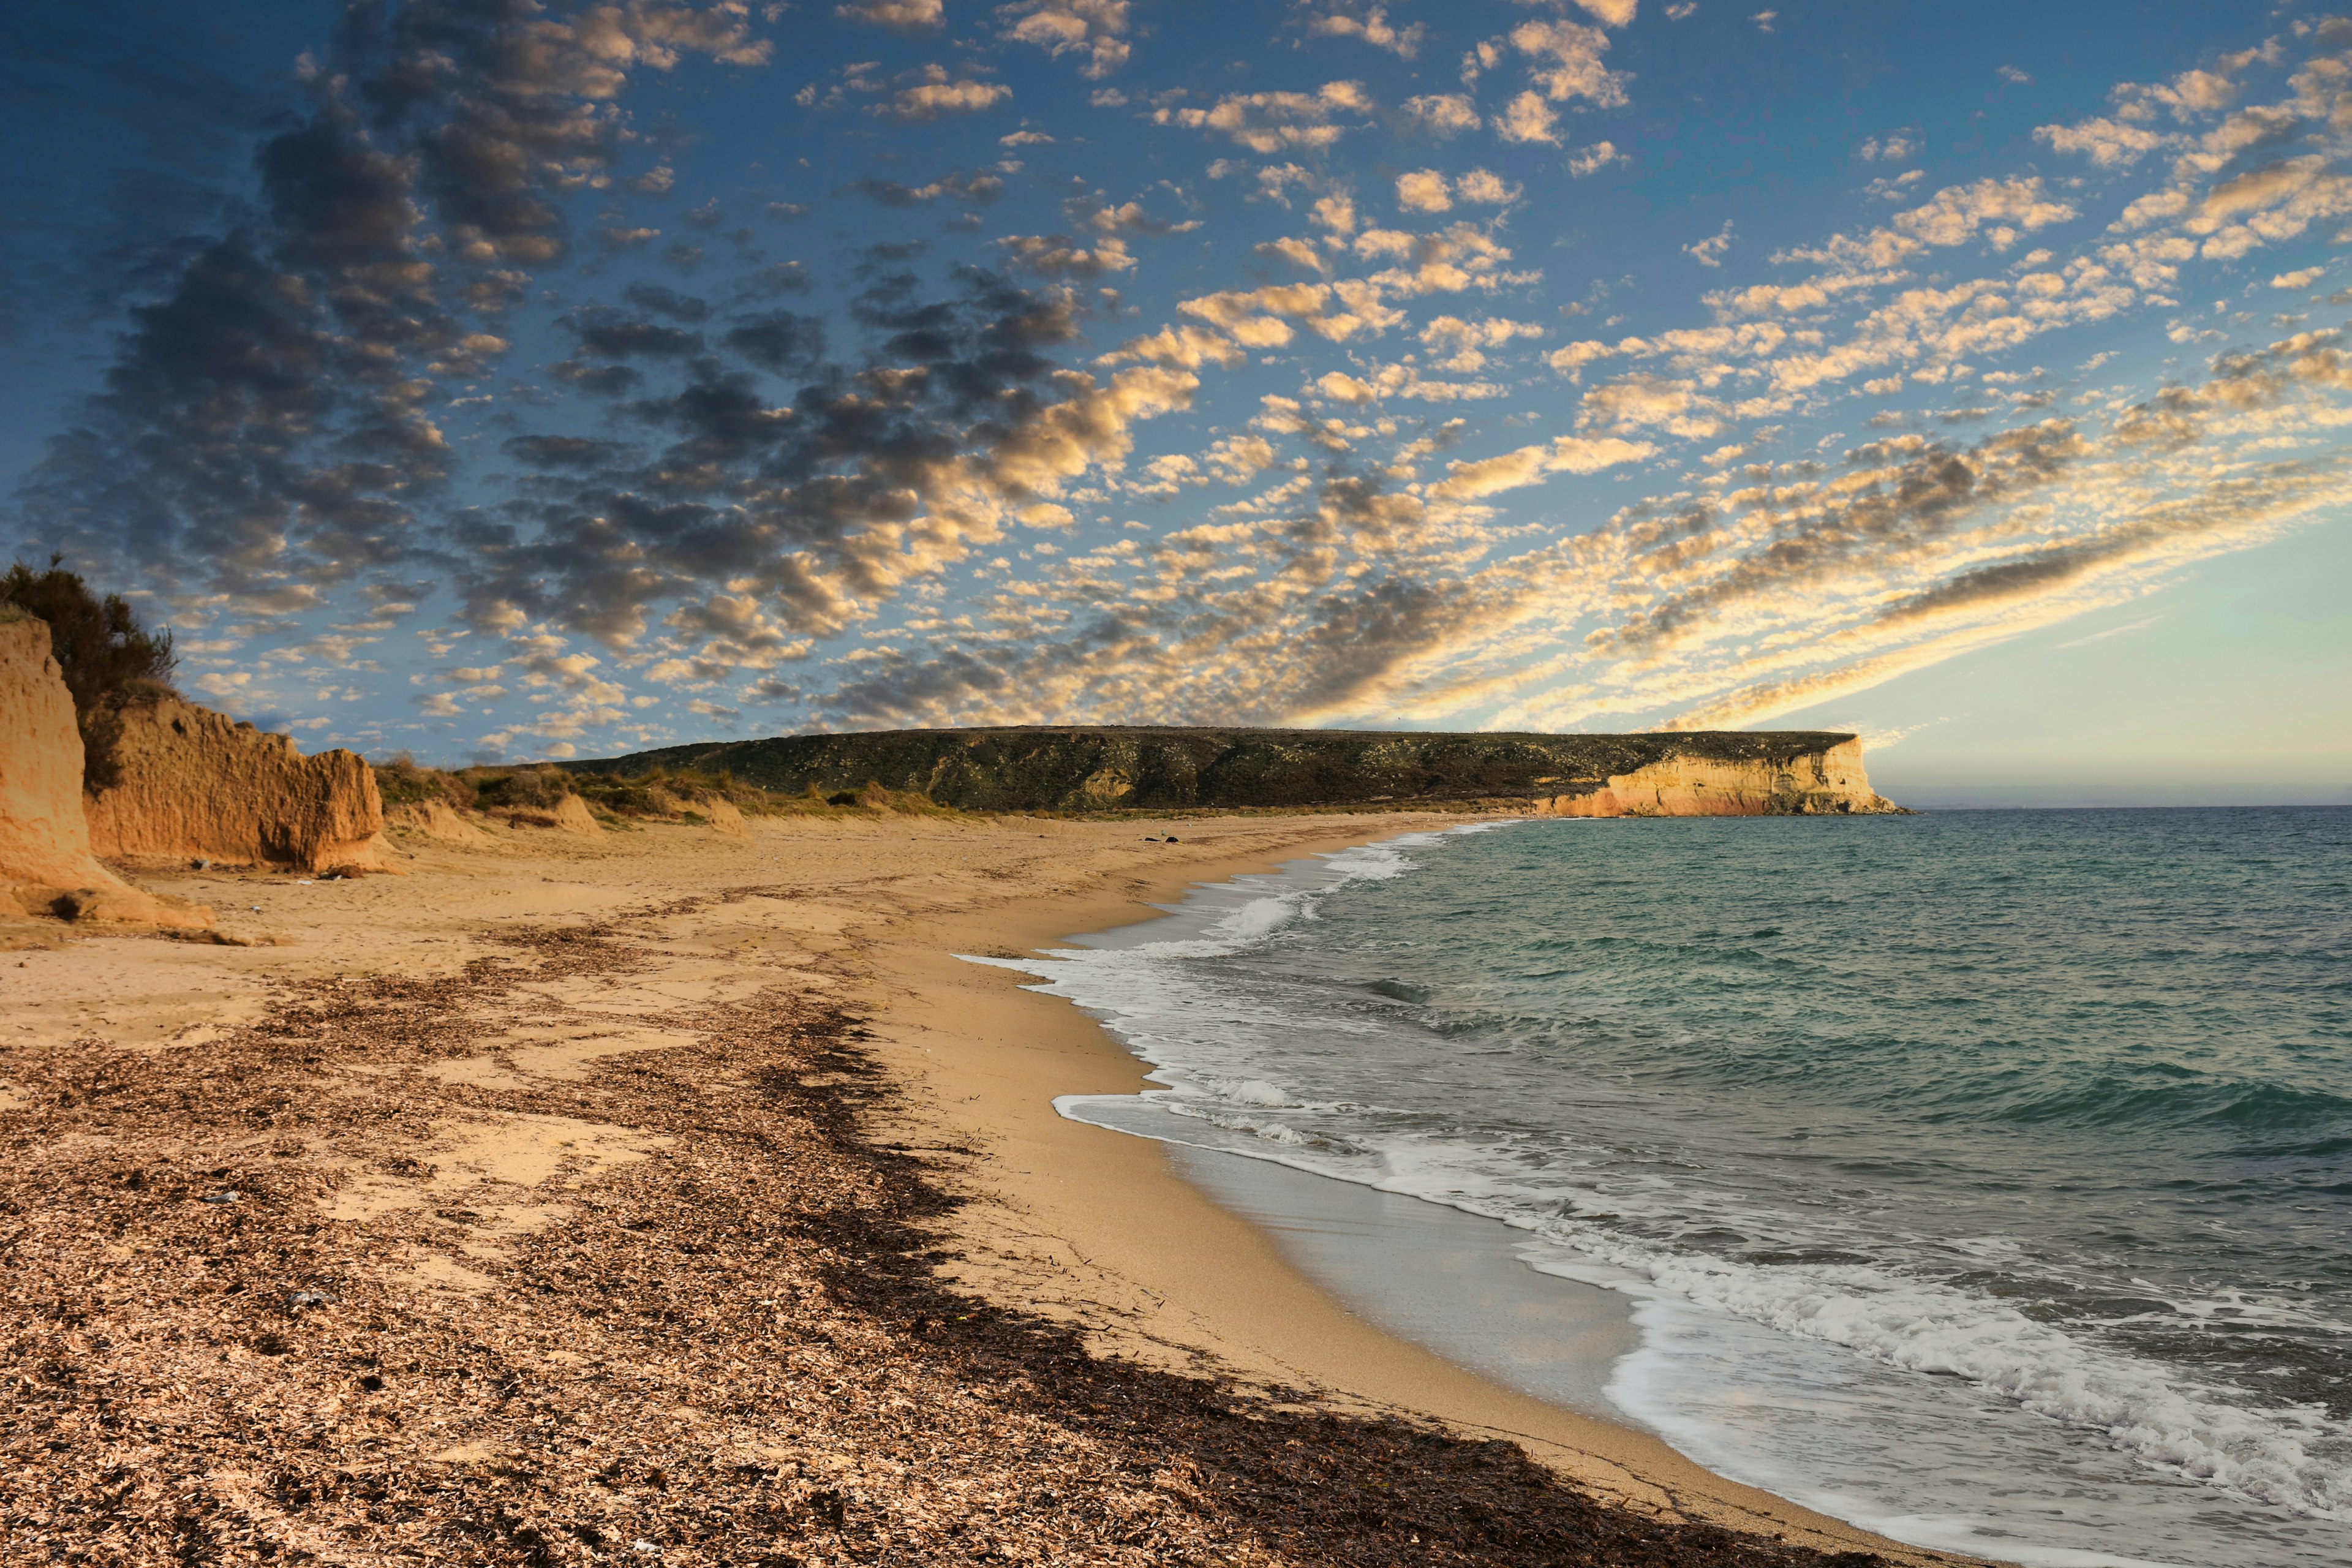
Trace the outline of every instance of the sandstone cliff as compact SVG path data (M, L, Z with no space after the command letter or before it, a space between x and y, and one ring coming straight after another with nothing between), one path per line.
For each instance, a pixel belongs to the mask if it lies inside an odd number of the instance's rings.
M118 782L85 800L90 845L100 855L133 858L211 859L232 863L279 865L301 871L392 868L381 799L373 773L360 755L340 749L304 758L289 737L266 733L173 697L124 710L115 751Z
M1703 756L1675 755L1612 777L1599 788L1541 799L1538 814L1583 817L1867 814L1895 813L1901 809L1875 794L1867 781L1859 738L1849 738L1832 746L1780 760L1727 760Z
M1404 732L1083 726L863 732L687 746L565 765L575 771L628 776L662 769L719 773L771 790L835 798L873 784L925 795L942 805L986 811L1445 805L1574 815L1874 813L1898 810L1869 789L1856 737L1847 733L1718 731L1603 735Z
M84 752L71 700L51 652L47 624L0 605L0 913L61 916L68 919L135 921L178 927L210 926L210 910L156 898L124 882L95 859L83 807Z

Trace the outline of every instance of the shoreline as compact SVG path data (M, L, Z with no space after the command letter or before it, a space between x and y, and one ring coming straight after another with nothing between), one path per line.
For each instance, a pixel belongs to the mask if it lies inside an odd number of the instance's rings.
M12 1316L0 1366L20 1395L0 1417L0 1533L65 1562L585 1564L632 1554L682 1568L924 1561L1506 1563L1724 1568L1954 1561L1876 1540L1709 1476L1657 1442L1516 1395L1359 1320L1282 1259L1271 1238L1181 1181L1158 1145L1061 1119L1055 1093L1133 1089L1144 1068L1076 1009L954 956L1144 919L1182 886L1423 826L1390 816L1184 820L1179 845L1144 845L1149 820L876 818L638 828L590 837L491 825L475 847L403 837L400 875L323 882L280 873L173 872L153 885L218 906L236 946L68 931L0 964L0 1215Z
M907 1113L908 1127L980 1150L970 1204L950 1228L959 1242L984 1255L954 1276L973 1288L1056 1310L1104 1349L1183 1367L1207 1358L1275 1389L1292 1384L1368 1409L1404 1408L1464 1432L1510 1438L1574 1484L1630 1508L1836 1551L1862 1550L1923 1564L1975 1561L1892 1541L1707 1470L1646 1431L1527 1395L1360 1316L1287 1258L1267 1232L1219 1203L1182 1173L1169 1144L1066 1119L1051 1104L1058 1095L1131 1094L1148 1087L1149 1066L1072 1003L1022 989L1033 977L956 958L955 953L1018 957L1067 944L1068 938L1156 921L1192 887L1277 869L1284 863L1461 822L1457 816L1400 823L1374 818L1321 819L1281 848L1183 859L1130 880L1124 891L1044 894L982 913L941 918L873 942L877 978L898 1001L874 1021L881 1058L930 1102Z

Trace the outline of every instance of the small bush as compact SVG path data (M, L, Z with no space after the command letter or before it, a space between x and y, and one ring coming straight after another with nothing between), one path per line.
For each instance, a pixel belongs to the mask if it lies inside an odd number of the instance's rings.
M373 766L383 803L388 807L440 800L457 810L470 809L476 803L477 790L463 775L443 770L421 766L404 751L383 763Z
M551 765L467 769L461 776L473 787L478 805L488 808L548 811L558 805L565 795L575 794L570 773Z
M583 771L570 774L571 784L589 805L615 817L677 821L705 820L712 801L727 800L746 816L807 816L835 818L881 814L930 816L961 819L969 815L942 806L919 793L889 790L871 781L860 789L826 795L813 788L793 796L739 782L730 772L706 773L656 765L628 775Z

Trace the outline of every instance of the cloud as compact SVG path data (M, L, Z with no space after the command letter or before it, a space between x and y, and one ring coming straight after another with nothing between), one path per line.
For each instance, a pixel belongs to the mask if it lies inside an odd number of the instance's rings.
M1557 147L1553 182L1620 158L1609 142L1574 148L1568 117L1633 88L1603 51L1632 6L1553 5L1473 44L1462 92L1408 99L1389 116L1360 83L1200 98L1134 90L1134 112L1230 142L1210 174L1252 206L1252 233L1181 248L1187 285L1157 320L1115 291L1158 235L1218 220L1182 171L1121 164L1073 126L971 141L988 161L934 179L870 113L803 128L875 153L830 177L844 208L796 229L730 229L705 187L709 153L629 116L629 85L656 61L755 50L750 9L696 11L706 47L638 5L597 9L625 47L540 11L521 28L420 0L361 18L388 31L324 59L304 110L272 130L246 226L172 251L96 405L77 414L24 499L26 531L137 569L176 616L212 616L198 679L242 691L287 668L326 689L429 605L427 694L385 698L413 727L467 716L500 747L614 749L679 739L678 726L1090 720L1562 725L1747 721L2010 635L2346 503L2352 374L2337 335L2280 328L2259 348L2242 335L2298 291L2330 287L2305 250L2242 262L2352 209L2327 147L2337 79L2305 62L2277 102L2249 101L2254 68L2229 63L2126 91L2042 148L2094 161L2063 179L1995 170L1927 195L1911 179L1909 131L1862 143L1873 224L1764 260L1727 231L1691 247L1721 269L1682 320L1599 288L1570 305L1495 207L1523 198L1498 173L1360 145L1349 133L1387 119L1407 136L1496 132ZM2038 335L2103 321L2102 338L2179 329L2212 359L2179 384L2080 387L2030 368ZM985 48L1010 40L1095 69L1098 39L1079 6L959 11ZM818 90L890 119L900 93L986 79L973 68L832 69ZM821 205L789 162L724 193L726 213L754 216L773 191ZM1290 13L1395 26L1421 12L1319 1ZM1018 172L1024 232L972 231ZM699 260L663 252L707 207L715 225Z
M1684 251L1705 267L1719 268L1732 243L1734 223L1727 219L1720 230L1711 237L1684 247Z
M1398 175L1396 182L1398 205L1403 210L1420 212L1442 212L1451 209L1452 203L1445 176L1436 170L1427 169Z
M1308 37L1350 37L1410 59L1414 58L1427 32L1425 25L1416 22L1400 30L1388 22L1386 7L1374 5L1360 13L1343 8L1347 0L1327 0L1332 9L1310 13L1304 25Z
M764 368L776 373L813 371L823 362L826 342L823 321L814 316L799 315L780 310L739 319L721 338L725 347Z
M1005 37L1045 49L1053 58L1073 54L1082 56L1081 76L1098 80L1118 71L1131 57L1129 0L1020 0L1000 7L998 15L1008 23Z
M1418 337L1430 350L1446 355L1437 368L1463 374L1486 368L1486 351L1505 346L1515 341L1542 337L1544 329L1537 324L1496 317L1468 320L1450 315L1440 315L1424 325Z
M1542 96L1531 89L1517 94L1496 118L1495 125L1499 139L1511 143L1559 143L1558 116Z
M1531 446L1481 461L1452 463L1445 479L1432 488L1433 494L1446 500L1473 500L1535 484L1556 473L1591 474L1611 467L1647 459L1658 449L1648 442L1630 442L1613 437L1595 439L1562 436L1547 444Z
M834 15L842 19L881 26L900 32L916 32L939 29L944 23L942 0L850 0L835 7Z
M1307 272L1324 274L1330 270L1330 267L1321 252L1308 241L1294 237L1285 237L1275 241L1262 243L1254 247L1257 254L1279 258Z
M861 193L887 206L912 206L947 199L979 206L997 199L1003 190L1003 180L993 174L955 171L919 187L866 176L842 188Z
M2049 143L2057 153L2084 154L2101 166L2116 167L2126 165L2167 143L2168 137L2146 128L2105 118L2095 118L2072 126L2047 125L2035 128L2034 137Z
M1402 314L1381 304L1378 290L1352 280L1348 284L1302 283L1268 286L1248 290L1228 290L1179 301L1179 312L1214 325L1247 348L1275 348L1289 343L1295 335L1292 321L1299 322L1328 341L1341 342L1359 335L1373 335L1402 321Z
M1613 163L1630 161L1609 141L1601 141L1577 152L1569 160L1568 167L1572 177L1584 178Z
M883 102L872 106L871 112L910 122L930 122L947 115L985 111L1011 99L1013 90L1005 85L968 79L947 79L945 72L931 67L938 79L900 89Z
M1969 184L1944 187L1926 203L1896 215L1889 225L1854 240L1840 233L1824 245L1783 252L1776 260L1806 260L1865 270L1885 270L1933 247L1950 247L1983 237L1997 251L2008 248L2021 235L2080 216L2072 204L2050 195L2041 177L2010 178L1989 176Z
M1044 277L1089 279L1134 268L1135 260L1119 239L1113 237L1097 240L1091 250L1082 247L1084 243L1062 233L1050 236L1013 236L998 240L1023 267Z
M1528 20L1514 27L1507 36L1513 47L1530 61L1531 84L1553 102L1580 98L1600 108L1622 107L1627 100L1623 79L1607 69L1601 58L1609 47L1606 34L1601 30L1564 21Z
M1226 96L1208 110L1160 108L1151 116L1156 122L1218 132L1259 154L1330 146L1349 128L1339 122L1343 116L1369 116L1374 106L1360 82L1334 80L1313 93L1274 91Z
M1583 396L1579 423L1626 432L1655 426L1687 439L1714 437L1721 428L1725 411L1720 402L1704 395L1693 381L1638 374L1591 387Z
M436 377L477 375L500 340L463 321L452 295L496 308L519 295L532 268L557 264L572 250L562 198L569 182L610 178L626 146L627 120L614 105L637 72L668 70L689 54L751 67L768 58L740 7L646 5L557 19L515 12L478 16L421 5L356 15L334 58L307 79L308 102L261 140L255 155L257 203L251 220L223 237L188 237L152 300L135 310L108 383L30 476L20 497L25 529L68 546L90 571L168 591L237 595L262 615L314 605L330 588L393 569L420 544L418 508L446 479L453 453L432 416ZM372 121L373 106L395 100L401 113ZM400 98L418 81L436 88L418 102Z
M1455 196L1463 202L1479 205L1503 205L1517 201L1521 194L1520 187L1510 184L1492 172L1482 168L1473 168L1456 178L1454 188Z
M1399 110L1404 125L1444 139L1480 129L1483 122L1471 98L1466 94L1422 95L1405 100Z
M1357 227L1358 218L1351 199L1345 195L1336 193L1318 198L1310 210L1310 221L1338 235L1346 236L1353 233Z

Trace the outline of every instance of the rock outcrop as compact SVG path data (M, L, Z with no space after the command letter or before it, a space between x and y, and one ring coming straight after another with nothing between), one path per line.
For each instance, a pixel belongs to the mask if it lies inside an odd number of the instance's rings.
M1739 761L1679 754L1610 778L1599 788L1549 797L1538 804L1538 814L1578 817L1888 814L1902 810L1875 794L1867 781L1859 738L1850 738L1829 747L1784 759Z
M128 884L96 860L83 806L84 751L70 696L53 657L47 622L0 605L0 914L56 915L68 920L130 921L183 928L210 927L211 910L177 900L163 900Z
M89 841L97 854L123 858L211 859L228 863L277 865L305 872L393 869L391 852L382 835L384 813L373 773L358 754L340 749L304 758L289 737L267 733L174 697L124 709L115 752L117 783L85 799Z
M1402 805L1517 809L1558 815L1871 813L1899 811L1868 789L1856 736L1837 732L1694 731L1614 735L1414 732L1080 726L865 732L685 746L564 765L573 771L629 776L656 771L720 773L771 790L837 799L872 783L966 810L1003 811Z

